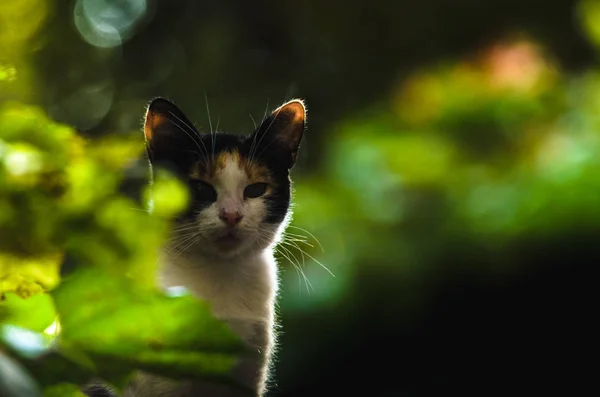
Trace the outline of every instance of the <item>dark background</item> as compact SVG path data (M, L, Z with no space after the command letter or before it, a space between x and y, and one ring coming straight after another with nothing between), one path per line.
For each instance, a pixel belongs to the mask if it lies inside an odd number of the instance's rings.
M297 192L295 225L315 234L325 251L304 247L336 275L335 279L307 257L306 272L315 290L308 294L291 265L282 259L281 334L271 396L362 395L366 396L483 395L540 395L552 392L574 395L591 379L591 324L597 312L590 307L595 282L590 271L600 260L597 209L595 146L587 163L574 163L574 169L585 169L586 177L565 179L549 188L536 184L542 177L532 171L513 181L511 170L523 162L521 152L533 149L512 136L537 126L537 144L551 135L560 118L581 120L562 131L568 137L582 132L576 127L596 118L597 110L587 99L599 92L595 72L598 49L583 16L580 2L563 0L249 1L54 1L22 12L22 21L42 12L38 26L12 50L20 67L27 69L33 85L2 94L39 105L56 120L73 126L90 139L105 134L139 134L145 105L154 96L164 96L177 103L200 128L209 131L206 95L213 128L248 134L265 113L294 96L307 100L308 128L298 167L294 171ZM447 70L485 57L498 43L528 42L543 49L536 59L556 77L538 77L549 86L541 97L526 90L492 96L489 107L479 105L478 93L455 106L445 105L472 89ZM489 165L505 184L523 192L522 204L535 195L537 209L523 214L512 200L496 197L495 213L471 224L463 215L473 203L460 198L478 186L478 179L467 180L463 169L468 165ZM423 105L398 100L404 83L420 73L430 74L449 90L438 104L446 116L410 123L411 114ZM404 173L434 168L426 159L441 159L445 154L422 148L431 157L412 158L402 139L416 136L413 150L420 150L419 136L437 130L446 146L457 148L461 161L444 163L438 177L405 179ZM132 20L131 30L120 30L121 43L86 38L76 20L116 25ZM372 156L403 164L389 171L402 180L372 202L368 193L386 183ZM492 226L512 208L515 227ZM532 104L539 109L514 120L512 115ZM515 108L501 106L517 97ZM439 94L425 90L425 99ZM578 84L583 93L569 88Z

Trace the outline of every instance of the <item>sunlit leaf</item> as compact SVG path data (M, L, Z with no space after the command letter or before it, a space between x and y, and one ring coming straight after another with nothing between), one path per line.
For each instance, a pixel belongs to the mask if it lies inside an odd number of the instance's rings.
M596 46L600 46L600 2L596 0L585 0L578 3L578 15L585 30L588 36Z
M187 190L182 183L169 174L159 169L154 176L152 186L147 189L145 193L145 200L150 203L150 207L153 213L159 216L166 217L175 215L185 207L189 199Z
M140 288L134 283L124 278L109 277L104 273L87 269L74 274L67 279L53 293L61 321L60 344L73 351L80 351L92 360L98 372L109 377L118 377L135 368L144 369L172 376L199 377L226 380L239 355L247 352L240 340L231 332L226 324L213 318L207 305L190 296L168 297L154 291Z
M60 279L59 272L62 254L54 254L46 257L32 258L24 258L6 254L0 253L0 295L9 292L13 292L22 298L26 298L50 289L57 285Z
M53 323L56 315L52 298L47 294L38 294L28 299L25 299L10 293L5 296L5 301L0 303L0 318L2 318L4 323L18 326L40 332L44 330Z
M85 395L81 392L79 387L76 385L66 383L63 383L45 388L43 395L45 397L85 397Z
M13 65L5 64L0 64L0 81L11 81L15 79L16 77L16 69Z

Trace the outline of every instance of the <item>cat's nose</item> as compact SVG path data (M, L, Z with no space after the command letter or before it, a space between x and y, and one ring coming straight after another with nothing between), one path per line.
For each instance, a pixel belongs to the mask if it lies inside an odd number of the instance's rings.
M234 226L239 223L242 219L244 217L238 212L240 211L234 211L230 212L225 210L221 210L219 214L219 218L229 226Z

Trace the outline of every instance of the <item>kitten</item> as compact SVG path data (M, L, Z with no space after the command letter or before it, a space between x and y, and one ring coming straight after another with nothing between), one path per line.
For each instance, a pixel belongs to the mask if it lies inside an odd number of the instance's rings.
M305 128L306 111L302 100L291 100L277 109L252 133L244 137L225 133L200 134L179 108L165 99L159 98L151 102L146 113L144 131L151 168L166 167L187 183L191 197L189 208L175 220L170 241L162 251L161 267L157 278L161 288L184 286L191 294L209 302L216 317L227 321L235 332L250 346L257 350L257 358L242 361L234 371L238 381L254 390L256 396L262 396L265 391L270 361L275 343L275 303L278 287L277 269L273 251L290 218L291 185L290 172L295 163ZM126 397L236 396L236 391L223 386L201 382L177 382L142 373L125 392ZM195 232L195 237L189 238L191 231Z

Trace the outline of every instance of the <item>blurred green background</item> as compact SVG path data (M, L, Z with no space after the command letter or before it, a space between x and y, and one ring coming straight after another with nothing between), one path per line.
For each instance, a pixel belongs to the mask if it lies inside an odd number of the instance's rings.
M0 245L0 286L23 296L58 285L57 262L67 275L76 268L98 266L118 278L118 270L127 267L135 279L148 281L150 250L164 238L164 224L130 208L144 193L132 162L143 150L141 126L145 106L154 95L172 99L202 129L248 134L265 113L294 96L307 100L308 128L293 176L295 183L295 214L288 240L280 249L282 287L279 310L282 327L271 395L284 397L315 395L416 396L452 393L491 395L504 391L531 391L530 396L564 387L572 393L586 377L585 359L592 286L590 271L600 258L597 236L600 229L600 70L597 63L600 46L600 0L549 0L289 1L20 0L0 3ZM59 288L52 301L36 296L22 302L8 293L3 322L41 332L69 305L94 305L99 296ZM165 178L162 194L166 215L182 197L175 182ZM59 372L40 384L50 385L62 378ZM129 166L125 183L117 176ZM11 280L17 272L27 283Z

